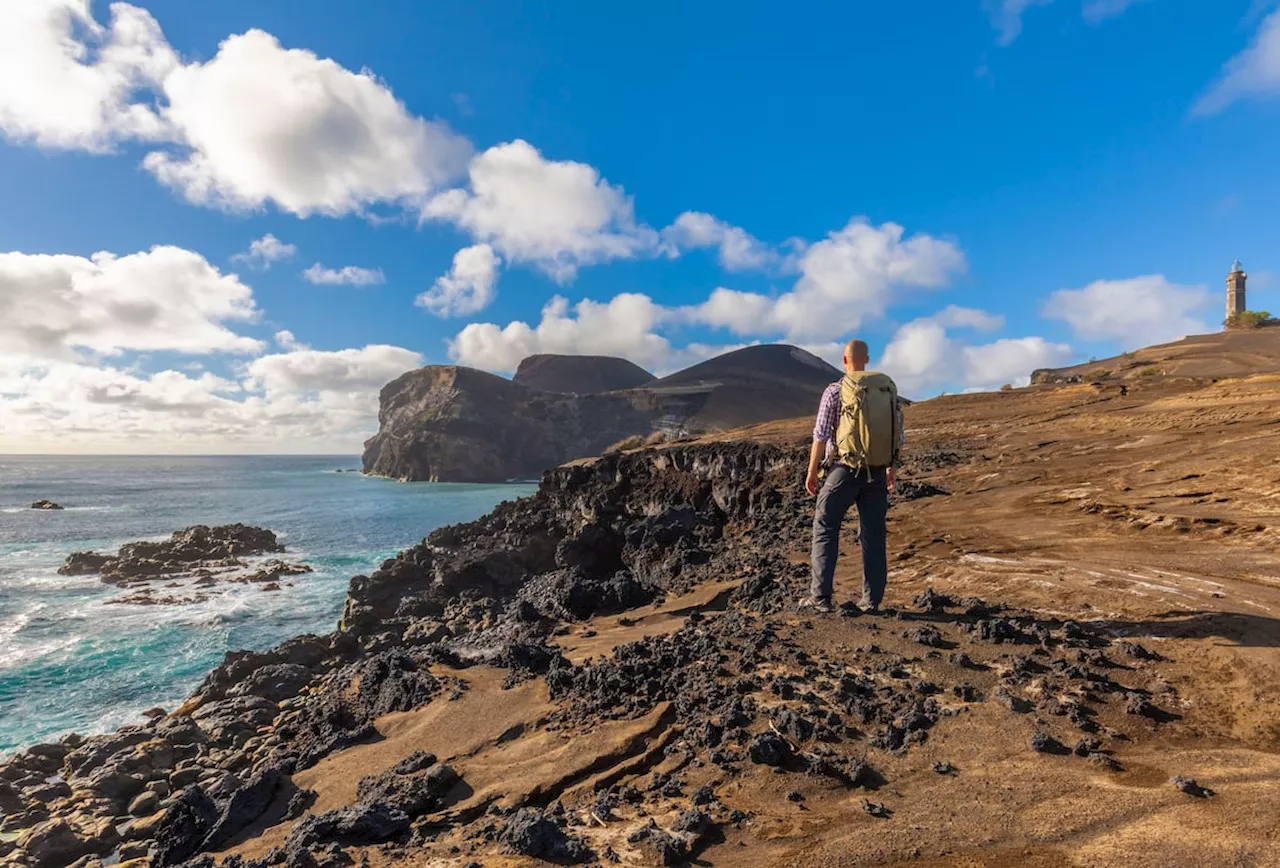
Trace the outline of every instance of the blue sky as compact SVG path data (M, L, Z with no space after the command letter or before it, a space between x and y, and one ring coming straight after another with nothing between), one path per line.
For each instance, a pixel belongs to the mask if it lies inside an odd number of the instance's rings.
M376 425L376 388L416 364L460 362L506 373L528 351L617 353L661 372L747 342L788 341L838 359L837 344L856 334L869 340L881 364L915 396L1019 382L1035 367L1101 356L1219 326L1225 270L1237 255L1250 273L1250 307L1280 309L1276 202L1280 201L1280 10L1252 0L938 0L890 4L650 3L641 5L492 2L257 2L108 4L83 0L0 0L0 275L0 443L0 451L351 451Z

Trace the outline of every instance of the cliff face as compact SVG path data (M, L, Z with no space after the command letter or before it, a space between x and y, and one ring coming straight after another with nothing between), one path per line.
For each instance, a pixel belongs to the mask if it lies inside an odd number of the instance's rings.
M578 457L596 455L617 441L636 432L650 430L658 402L642 391L580 396L536 391L488 373L455 366L430 366L404 375L386 386L380 394L379 433L365 444L364 472L411 481L497 482L536 477L545 469Z
M838 371L815 357L793 347L769 346L740 350L638 388L577 394L529 388L530 382L583 388L609 385L647 373L623 360L608 359L596 374L587 374L595 363L592 358L533 357L521 366L524 376L511 381L472 369L454 366L430 366L404 375L384 387L380 396L379 433L365 443L364 472L409 481L496 482L537 477L545 470L575 459L598 455L613 444L630 436L702 434L812 413L823 388L838 377Z

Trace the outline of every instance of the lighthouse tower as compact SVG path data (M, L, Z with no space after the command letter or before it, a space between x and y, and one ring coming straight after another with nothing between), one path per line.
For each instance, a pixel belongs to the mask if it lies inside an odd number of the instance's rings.
M1227 288L1226 315L1227 319L1242 313L1246 310L1246 286L1247 276L1239 260L1235 259L1229 274L1226 279Z

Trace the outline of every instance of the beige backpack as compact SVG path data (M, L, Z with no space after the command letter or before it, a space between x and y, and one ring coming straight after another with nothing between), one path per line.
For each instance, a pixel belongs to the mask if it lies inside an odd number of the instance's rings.
M877 468L892 465L897 457L899 434L897 430L897 389L891 378L879 372L865 371L846 375L841 381L841 410L835 440L837 460L842 464L855 469Z

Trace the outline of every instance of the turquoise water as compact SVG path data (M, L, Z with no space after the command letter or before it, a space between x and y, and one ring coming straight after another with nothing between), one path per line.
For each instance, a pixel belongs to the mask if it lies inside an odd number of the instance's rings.
M157 705L170 709L187 696L228 649L265 649L293 635L334 630L350 576L375 569L379 563L438 527L480 517L499 502L532 493L533 485L405 484L336 471L360 467L352 457L50 457L0 456L0 753L70 732L97 733L140 719L139 712ZM165 537L183 526L234 522L263 526L276 531L286 548L286 559L304 561L316 569L276 593L250 585L230 585L203 602L168 606L107 605L119 592L92 576L64 577L55 573L69 552L83 549L112 550L130 540ZM66 508L58 513L30 510L30 502L50 498Z

